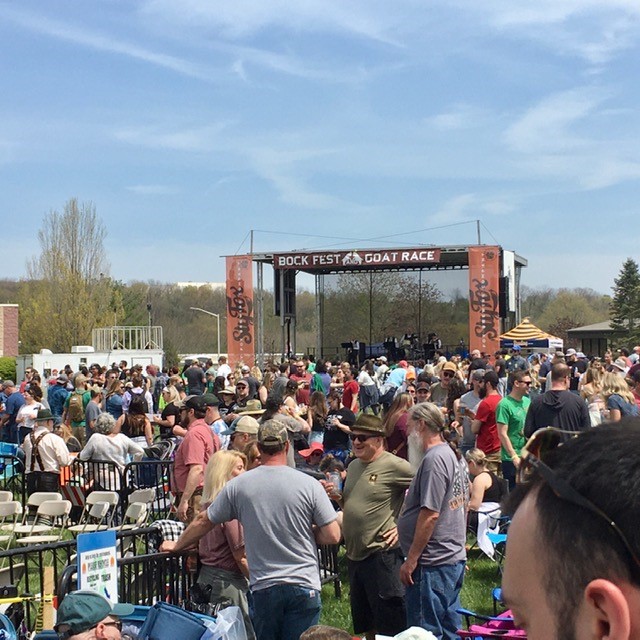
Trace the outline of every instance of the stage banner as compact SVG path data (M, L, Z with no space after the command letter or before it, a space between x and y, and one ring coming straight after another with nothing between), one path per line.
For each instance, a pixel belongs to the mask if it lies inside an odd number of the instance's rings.
M226 257L226 288L227 310L227 348L230 367L235 367L239 362L253 367L255 360L254 325L253 290L252 279L252 260L250 255Z
M478 246L468 248L469 274L469 318L470 350L477 349L492 356L499 348L500 323L499 310L499 295L500 249L496 246Z

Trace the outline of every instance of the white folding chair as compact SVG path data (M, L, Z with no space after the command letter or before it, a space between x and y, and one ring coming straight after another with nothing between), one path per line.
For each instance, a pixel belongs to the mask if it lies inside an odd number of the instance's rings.
M65 529L72 506L71 502L67 500L52 500L41 503L38 508L34 522L30 525L18 525L15 531L16 535L20 535L23 526L27 529L26 536L17 538L16 543L24 545L32 545L42 543L47 543L56 542L60 540Z
M14 530L17 524L18 516L22 515L22 504L18 501L10 501L6 502L0 502L0 530L4 532L0 534L0 544L6 543L4 548L8 549L14 536Z
M0 493L0 502L6 502L13 501L14 499L13 493L10 491L5 490L1 490Z
M131 502L128 506L125 512L122 523L117 529L118 531L131 530L144 527L145 526L149 511L147 504L140 502Z
M44 501L61 501L63 498L62 494L57 492L34 492L28 496L27 503L23 515L22 524L27 524L38 508Z
M94 502L92 505L86 505L90 508L84 510L79 524L68 527L68 530L75 534L80 533L87 533L104 530L108 528L108 524L107 519L111 506L109 502Z

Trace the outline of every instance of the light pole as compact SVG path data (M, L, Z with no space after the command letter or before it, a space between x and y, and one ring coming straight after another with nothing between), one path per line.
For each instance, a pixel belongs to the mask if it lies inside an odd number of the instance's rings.
M214 316L217 320L217 360L220 356L220 315L201 308L194 307L190 307L191 310L199 311L209 315Z

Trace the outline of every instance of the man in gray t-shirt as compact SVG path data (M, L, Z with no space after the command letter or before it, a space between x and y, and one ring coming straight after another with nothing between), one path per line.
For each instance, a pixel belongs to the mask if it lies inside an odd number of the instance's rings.
M287 453L289 446L287 427L276 418L261 424L258 434L258 445L261 455L261 466L230 480L206 511L201 512L175 543L164 542L161 551L181 551L191 546L216 525L236 518L243 525L253 604L252 621L259 640L297 640L304 631L318 622L320 611L320 583L316 544L338 544L340 537L340 530L332 504L319 482L305 474L287 466Z
M465 547L466 526L464 480L455 454L441 436L445 424L442 414L433 403L420 403L409 410L409 436L419 438L425 448L425 455L409 488L398 524L398 531L401 547L406 559L400 570L400 577L406 588L407 626L418 626L432 632L436 637L451 640L457 639L456 631L460 626L460 616L455 612L459 607L459 594L462 584L466 556Z

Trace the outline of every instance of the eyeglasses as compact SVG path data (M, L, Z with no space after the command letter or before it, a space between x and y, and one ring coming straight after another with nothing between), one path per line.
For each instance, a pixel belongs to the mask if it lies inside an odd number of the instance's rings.
M349 434L349 437L352 442L364 442L371 438L382 437L378 435L371 435L355 434L351 433L353 434Z
M640 570L640 561L627 537L613 519L604 511L581 494L565 480L557 475L553 469L543 462L541 458L571 438L577 437L578 433L549 427L535 431L521 451L521 462L519 470L520 481L533 468L547 484L558 498L587 510L607 522L625 548L639 570Z

